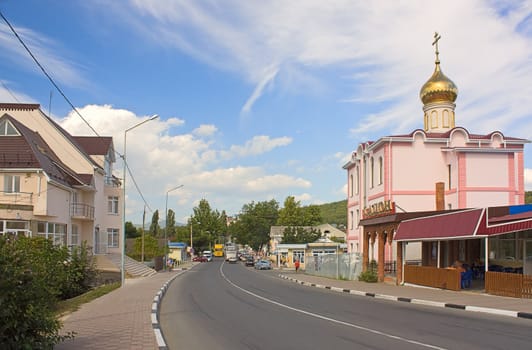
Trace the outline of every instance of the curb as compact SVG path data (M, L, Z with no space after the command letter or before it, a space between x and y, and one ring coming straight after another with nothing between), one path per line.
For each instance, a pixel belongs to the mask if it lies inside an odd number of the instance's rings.
M160 304L168 288L175 278L181 275L187 271L187 268L182 268L181 271L173 276L168 280L167 280L157 293L153 299L151 311L151 322L157 344L159 350L168 350L160 325L158 320Z
M338 292L353 294L355 295L371 297L377 299L404 302L428 306L450 308L468 311L485 313L519 318L532 319L532 313L506 310L500 309L463 305L419 299L403 297L399 297L382 294L371 293L367 292L322 285L298 280L294 278L279 274L278 276L283 279L288 280L303 285L330 290Z

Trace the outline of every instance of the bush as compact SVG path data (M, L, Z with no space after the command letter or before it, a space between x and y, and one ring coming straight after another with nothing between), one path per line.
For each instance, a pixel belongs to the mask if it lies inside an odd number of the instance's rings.
M68 252L65 248L54 246L51 241L42 238L10 237L0 236L0 321L0 343L3 349L51 349L56 344L64 339L72 337L72 333L65 336L58 335L62 324L55 316L54 311L61 288L61 283L65 275L64 262L68 257Z
M371 270L368 270L363 272L359 275L358 280L361 281L367 282L374 283L378 281L378 278L376 272Z
M85 241L80 247L73 247L68 260L64 262L64 268L63 279L60 283L60 293L59 298L63 300L72 298L82 294L90 290L95 282L97 277L97 273L94 260L91 252L89 248L88 249Z

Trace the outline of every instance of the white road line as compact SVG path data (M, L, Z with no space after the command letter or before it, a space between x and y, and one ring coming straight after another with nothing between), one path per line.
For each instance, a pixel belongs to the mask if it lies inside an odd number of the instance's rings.
M275 301L259 295L245 289L237 285L227 278L223 271L224 262L220 267L220 273L225 280L234 287L258 299L278 306L287 309L309 316L345 326L357 329L378 335L389 338L408 343L413 344L432 349L447 350L444 348L429 344L413 340L387 333L374 329L338 320L318 314L292 307Z

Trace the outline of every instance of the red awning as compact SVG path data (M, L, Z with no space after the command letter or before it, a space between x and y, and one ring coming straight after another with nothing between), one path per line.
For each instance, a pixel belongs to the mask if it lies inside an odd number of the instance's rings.
M480 221L484 213L484 209L473 209L414 219L402 221L399 225L395 235L394 240L399 241L449 240L456 239L475 238Z
M507 215L503 217L488 218L486 214L488 209L470 209L461 211L402 221L399 225L395 235L394 240L399 241L427 241L480 238L511 233L521 231L532 230L532 217L529 212L512 215Z

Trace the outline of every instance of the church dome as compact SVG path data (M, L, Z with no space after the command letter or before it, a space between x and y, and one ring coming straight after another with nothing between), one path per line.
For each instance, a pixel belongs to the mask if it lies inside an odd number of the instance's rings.
M420 91L420 97L424 105L431 103L444 102L450 102L454 103L457 97L458 91L457 86L447 77L443 73L440 68L440 63L437 59L435 70L433 74L429 79L422 87Z

